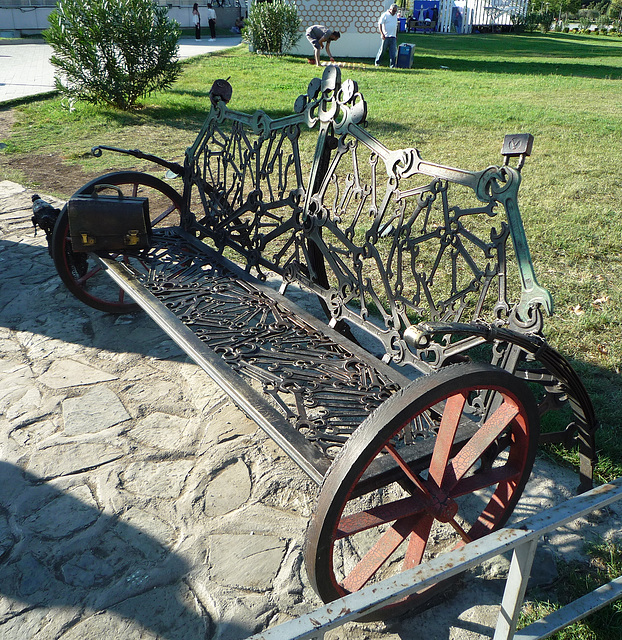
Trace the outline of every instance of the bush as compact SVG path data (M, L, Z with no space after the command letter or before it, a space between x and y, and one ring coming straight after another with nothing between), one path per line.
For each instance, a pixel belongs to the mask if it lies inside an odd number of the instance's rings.
M256 2L251 6L245 28L243 32L245 41L258 53L269 55L281 55L293 47L301 37L300 30L301 22L298 16L296 5L283 0L272 0L272 2Z
M175 81L181 71L177 56L180 31L178 23L169 21L166 7L160 7L150 0L59 0L57 7L49 16L50 28L44 32L44 37L54 50L51 61L58 71L55 81L58 89L68 97L96 104L107 104L123 110L130 110L139 99L155 90L166 89Z

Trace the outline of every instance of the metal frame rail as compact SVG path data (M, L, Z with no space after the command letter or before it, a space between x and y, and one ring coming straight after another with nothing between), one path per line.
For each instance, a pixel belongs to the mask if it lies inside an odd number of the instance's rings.
M622 597L622 576L518 631L516 627L538 541L543 535L595 510L600 509L622 498L622 477L609 484L603 485L525 520L513 527L505 528L404 572L332 602L310 613L253 636L246 640L314 640L323 638L325 633L350 621L355 621L385 606L441 581L458 575L500 554L514 550L493 640L541 640Z

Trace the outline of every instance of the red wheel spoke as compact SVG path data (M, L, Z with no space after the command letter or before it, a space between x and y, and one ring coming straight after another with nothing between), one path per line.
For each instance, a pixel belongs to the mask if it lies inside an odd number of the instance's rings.
M504 511L508 502L516 490L518 484L514 481L510 481L500 483L493 498L479 516L477 520L469 532L469 535L474 539L480 538L494 530L497 525L500 516Z
M505 465L474 474L466 478L462 478L451 490L450 495L453 498L469 494L512 479L520 475L521 471L520 467L510 464Z
M429 476L436 482L437 486L441 487L443 482L443 478L447 468L451 450L460 421L467 397L467 393L463 392L448 398L444 409L440 426L438 432L429 470Z
M455 519L450 519L449 523L452 527L458 534L464 542L468 543L472 541L473 539L461 526Z
M464 446L448 465L445 475L442 488L447 491L451 490L455 485L477 461L494 441L509 425L519 412L518 407L512 402L506 400Z
M155 226L168 216L174 211L176 210L176 206L171 206L161 214L151 221L152 227Z
M391 443L386 443L385 448L398 464L410 481L423 493L425 497L430 497L430 493L423 482L410 468L403 458L399 454L396 449Z
M77 282L77 283L83 286L87 281L98 273L103 269L101 265L97 265L83 276L75 281Z
M397 521L381 536L344 580L342 586L350 592L356 591L363 587L376 573L408 536L416 525L418 519L416 515Z
M403 565L404 570L412 568L418 565L422 560L432 526L434 522L434 517L428 514L426 514L419 519L416 527L414 527L410 537Z
M408 497L375 507L350 515L344 517L340 520L338 529L336 535L336 539L341 539L371 528L390 523L403 518L422 512L425 507L423 501L415 497Z

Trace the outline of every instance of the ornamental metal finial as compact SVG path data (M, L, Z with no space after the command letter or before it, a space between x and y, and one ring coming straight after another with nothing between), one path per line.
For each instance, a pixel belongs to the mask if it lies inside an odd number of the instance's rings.
M355 81L348 79L342 83L341 76L341 70L336 65L328 65L324 71L322 78L315 78L310 81L306 94L299 96L294 106L295 113L305 113L308 126L313 127L318 120L324 123L332 122L337 134L345 133L351 123L364 126L367 112L367 105Z

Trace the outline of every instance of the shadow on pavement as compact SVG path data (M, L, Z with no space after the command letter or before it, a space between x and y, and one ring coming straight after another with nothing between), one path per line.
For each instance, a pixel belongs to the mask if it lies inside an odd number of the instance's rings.
M212 621L182 578L189 570L187 563L169 549L180 534L148 512L132 507L120 516L106 514L96 491L90 486L86 475L72 479L63 490L7 462L0 462L0 590L4 600L0 607L0 635L5 638L34 637L45 630L45 637L57 637L52 631L56 625L62 633L59 637L144 637L138 629L149 629L156 637L168 640L195 640L209 638ZM145 524L166 539L166 545L145 531ZM22 630L10 629L16 623Z
M23 332L28 332L54 340L118 352L128 352L165 359L183 357L183 352L143 313L116 315L103 313L91 308L77 300L66 288L58 276L46 247L7 240L0 240L0 267L2 271L2 283L0 289L0 327Z

